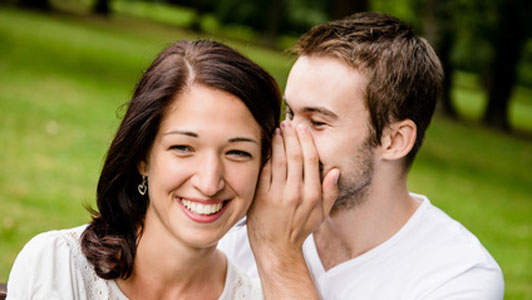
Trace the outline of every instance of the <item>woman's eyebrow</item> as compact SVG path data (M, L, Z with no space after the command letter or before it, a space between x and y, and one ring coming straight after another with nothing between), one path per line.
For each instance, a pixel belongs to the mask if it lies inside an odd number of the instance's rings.
M230 138L228 141L232 143L241 142L250 142L254 143L259 144L259 142L252 138L242 137L233 137L235 138Z
M163 135L175 134L179 134L188 136L197 138L200 136L197 133L189 131L179 130L172 130L167 132Z
M163 135L178 134L196 138L199 138L199 135L196 133L191 131L179 130L172 130L167 132ZM246 137L234 137L227 140L231 143L242 142L250 142L258 144L260 144L258 141L252 138Z

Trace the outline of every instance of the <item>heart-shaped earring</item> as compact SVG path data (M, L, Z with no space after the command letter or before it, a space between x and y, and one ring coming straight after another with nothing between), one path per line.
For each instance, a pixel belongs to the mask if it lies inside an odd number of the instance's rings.
M143 175L142 177L142 181L138 186L138 191L143 197L146 193L148 188L147 183L147 181L148 177Z

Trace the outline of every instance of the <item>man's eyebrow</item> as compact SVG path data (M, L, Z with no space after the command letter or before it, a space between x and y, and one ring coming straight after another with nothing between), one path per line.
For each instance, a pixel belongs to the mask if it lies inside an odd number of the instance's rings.
M314 106L307 106L309 107L304 107L300 110L305 113L318 113L331 118L334 119L338 119L338 117L335 113L328 109L324 107ZM283 94L284 105L285 103L285 109L290 110L288 111L294 112L293 110L287 102L287 101Z
M338 117L335 113L330 110L323 107L303 107L302 110L302 112L309 113L318 113L329 117L333 119L338 119Z
M196 138L200 138L198 134L194 132L181 130L173 130L166 132L165 135L174 134L178 134ZM260 145L260 143L256 140L252 138L244 137L234 137L227 140L231 143L244 142L250 142L255 143Z

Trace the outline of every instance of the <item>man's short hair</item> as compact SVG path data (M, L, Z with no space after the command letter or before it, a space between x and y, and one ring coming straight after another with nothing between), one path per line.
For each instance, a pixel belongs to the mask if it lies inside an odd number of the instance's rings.
M388 15L370 12L355 14L346 18L329 22L315 26L302 36L293 48L299 56L326 56L338 58L366 76L368 84L365 90L365 104L369 111L372 131L371 143L375 146L380 144L383 129L392 122L409 119L416 123L417 135L414 146L405 158L406 169L410 166L423 141L425 131L429 124L434 112L443 77L443 70L436 54L425 39L414 34L411 28L396 18Z

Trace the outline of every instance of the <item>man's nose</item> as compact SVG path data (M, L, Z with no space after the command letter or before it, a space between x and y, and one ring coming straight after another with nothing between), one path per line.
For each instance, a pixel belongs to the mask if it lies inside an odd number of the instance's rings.
M195 173L192 178L191 181L194 187L200 191L203 195L208 196L213 196L217 193L224 188L225 184L224 175L223 164L220 158L214 153L210 153L205 155L197 165Z
M306 124L304 118L298 116L294 116L290 121L293 127L293 128L297 128L298 125L304 123L302 124Z

